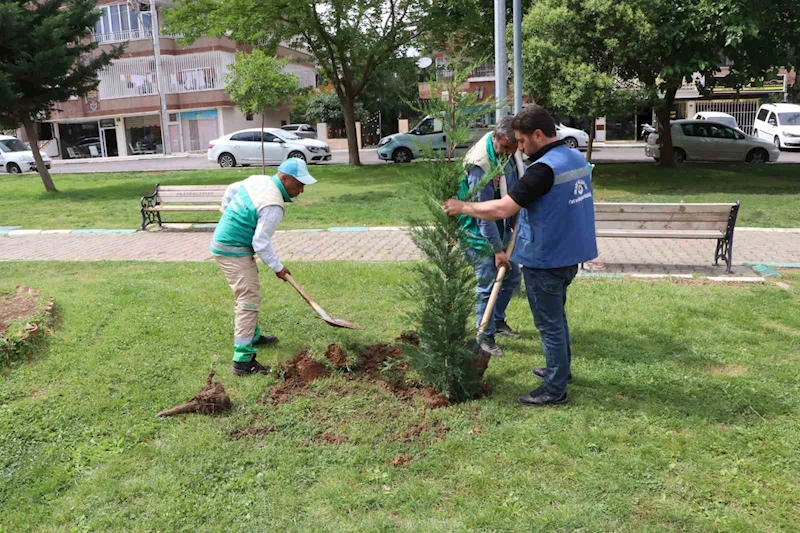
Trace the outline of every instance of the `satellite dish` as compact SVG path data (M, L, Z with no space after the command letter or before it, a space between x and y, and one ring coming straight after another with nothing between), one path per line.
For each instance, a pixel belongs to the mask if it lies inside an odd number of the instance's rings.
M433 61L431 58L427 57L421 57L418 61L417 63L419 68L425 69L432 65Z

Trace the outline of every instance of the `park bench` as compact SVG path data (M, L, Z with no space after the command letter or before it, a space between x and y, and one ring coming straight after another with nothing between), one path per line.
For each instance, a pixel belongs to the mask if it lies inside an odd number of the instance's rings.
M207 212L220 211L221 201L227 188L227 185L177 186L161 186L157 184L152 195L141 197L142 231L149 225L155 223L162 225L161 212Z
M606 238L651 238L674 239L712 239L717 241L714 259L715 266L721 258L727 265L726 273L731 273L734 230L739 208L739 201L735 203L595 203L595 218L597 237Z

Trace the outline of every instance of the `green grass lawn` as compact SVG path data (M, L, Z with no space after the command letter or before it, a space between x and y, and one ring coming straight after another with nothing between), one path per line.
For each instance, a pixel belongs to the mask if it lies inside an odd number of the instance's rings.
M529 371L543 360L525 299L513 299L508 321L522 331L522 340L504 342L508 356L492 361L486 376L495 391L490 398L427 412L371 385L337 376L315 382L309 394L279 407L258 402L276 377L235 378L228 371L233 318L230 292L215 264L51 263L1 263L0 291L25 283L56 298L56 330L24 359L0 371L0 531L411 531L426 532L483 531L788 531L797 527L799 510L800 374L800 275L784 274L794 288L790 293L770 284L734 286L681 282L579 279L570 293L575 381L566 407L535 409L516 406L516 397L538 384ZM304 345L319 355L328 343L388 343L405 328L398 285L409 275L408 265L292 264L293 274L330 313L362 323L361 333L324 327L290 288L264 273L262 326L282 337L279 347L261 350L259 360L273 364L289 359ZM237 407L230 413L156 420L153 413L191 397L213 366ZM229 436L240 427L271 427L274 433L235 440ZM319 439L323 431L350 438L341 445L328 444ZM402 436L424 422L429 429L410 439ZM399 454L412 457L407 467L390 464Z
M739 225L766 227L800 227L800 165L688 165L678 169L666 170L647 164L599 164L595 172L596 200L602 201L685 202L725 202L742 200ZM140 224L140 197L152 193L156 183L175 185L227 184L255 173L257 169L70 175L55 175L54 180L60 192L52 194L45 193L37 174L15 176L0 174L0 225L18 225L33 229L112 228L137 228ZM423 208L410 181L412 174L425 174L425 164L404 165L378 165L355 168L340 166L311 167L320 184L312 186L290 209L281 227L285 229L303 229L354 225L383 226L406 225L408 218L423 215ZM219 215L204 213L179 214L171 213L164 217L165 221L216 221Z

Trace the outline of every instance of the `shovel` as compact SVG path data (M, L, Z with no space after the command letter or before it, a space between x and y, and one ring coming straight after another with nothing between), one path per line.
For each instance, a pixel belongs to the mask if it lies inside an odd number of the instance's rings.
M308 294L304 290L291 276L287 274L286 279L292 286L315 311L319 317L331 326L350 329L363 329L359 325L349 321L330 317L316 302L312 300Z

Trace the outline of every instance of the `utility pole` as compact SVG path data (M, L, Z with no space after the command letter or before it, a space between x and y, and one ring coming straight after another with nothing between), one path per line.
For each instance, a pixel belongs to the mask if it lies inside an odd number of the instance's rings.
M159 25L158 16L156 6L156 0L150 0L151 21L155 63L156 75L160 104L160 117L162 137L163 154L171 154L171 145L169 135L168 117L166 101L166 88L162 82Z
M503 107L496 108L496 120L498 121L507 114L507 104L505 101L507 97L508 65L506 47L506 19L505 21L506 7L505 0L494 0L494 29L495 51L495 98L496 102L503 102Z
M521 0L513 0L513 48L514 102L513 110L515 115L522 110L522 60L521 45L522 38L521 34L522 4Z

